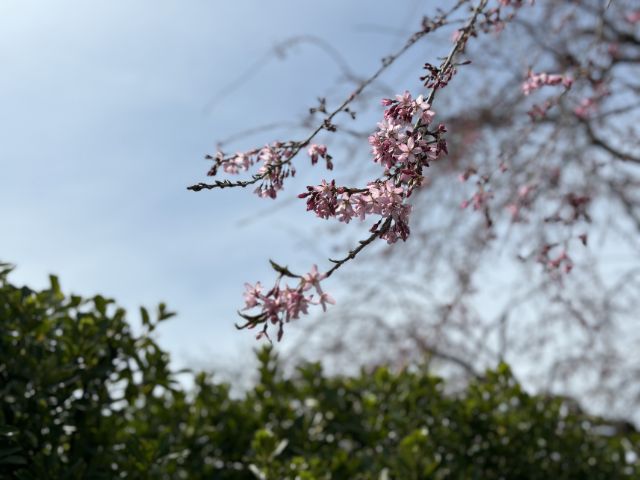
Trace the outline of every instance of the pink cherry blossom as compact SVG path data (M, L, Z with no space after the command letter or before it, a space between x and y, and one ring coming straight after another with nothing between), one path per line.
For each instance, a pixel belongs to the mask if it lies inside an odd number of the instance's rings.
M635 24L640 23L640 9L637 10L629 12L625 15L625 19L628 23L633 24Z
M580 103L574 110L575 115L580 118L585 119L591 115L597 108L597 102L595 98L591 97L589 98L585 98L580 101Z
M333 170L333 165L331 161L332 157L327 153L327 148L325 145L311 144L307 151L307 152L310 157L312 165L315 165L320 157L326 160L326 166L328 170Z
M327 306L325 305L329 304L333 304L332 305L336 303L334 299L327 293L322 293L319 299L319 303L324 311L326 312Z
M473 210L480 210L486 205L489 200L493 198L493 193L490 191L486 191L480 187L469 200L466 200L461 203L461 208L466 209L470 204L473 208Z
M571 87L573 83L573 78L569 76L565 75L543 73L535 74L530 71L526 80L522 86L522 90L525 95L528 95L534 91L544 86L551 86L562 85L567 89Z
M255 313L242 313L241 316L248 322L237 328L254 328L261 324L263 327L257 337L268 336L267 330L270 325L278 325L277 339L280 340L283 334L283 325L298 318L303 314L308 314L309 305L320 305L325 312L328 304L335 304L335 300L327 293L322 290L320 283L327 275L318 271L317 266L313 266L307 274L300 276L298 284L294 286L287 285L281 286L280 282L283 276L291 276L288 270L280 268L280 276L273 287L268 292L263 293L262 285L258 281L255 285L245 284L245 307L243 311L251 311ZM313 293L306 293L313 288Z
M313 287L320 290L320 281L326 278L326 274L320 273L317 268L317 265L314 264L310 272L302 276L302 278L304 285L304 290L307 290Z
M251 309L257 305L261 297L262 286L258 281L254 287L250 283L245 283L245 288L246 290L244 294L245 304L244 309Z

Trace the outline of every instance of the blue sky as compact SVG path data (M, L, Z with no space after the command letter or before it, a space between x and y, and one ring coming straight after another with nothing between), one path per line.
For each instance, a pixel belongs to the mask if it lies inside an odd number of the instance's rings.
M370 73L379 65L380 58L395 49L403 37L393 36L393 29L406 29L418 23L417 2L408 2L390 12L388 2L330 0L321 2L252 1L76 0L3 0L0 4L0 105L0 215L2 219L0 259L18 265L13 281L39 287L46 285L49 272L60 276L64 290L87 295L99 293L115 298L135 315L137 306L165 302L180 315L162 328L159 339L179 363L226 360L255 345L252 335L233 329L244 282L273 279L266 260L272 258L306 267L322 259L308 239L319 222L305 212L303 203L285 202L282 214L265 215L278 204L256 198L247 191L187 192L186 185L203 180L207 167L202 155L213 150L216 141L240 130L267 123L297 121L338 76L337 66L312 45L291 50L285 61L275 59L246 79L241 89L222 97L215 96L281 41L300 34L318 35L336 46L355 72ZM241 141L237 148L258 145L271 139L271 133ZM315 174L303 171L302 182ZM384 24L389 30L374 28Z

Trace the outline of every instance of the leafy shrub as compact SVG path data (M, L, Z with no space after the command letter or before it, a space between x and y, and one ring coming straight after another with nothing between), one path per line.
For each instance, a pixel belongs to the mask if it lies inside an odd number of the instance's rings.
M63 294L54 276L49 289L38 291L12 285L7 278L10 267L0 266L0 477L26 479L68 478L303 479L599 479L640 478L640 437L632 427L587 415L571 400L524 393L505 364L472 383L459 395L444 394L444 382L418 367L395 372L383 367L354 376L327 377L319 364L302 365L290 379L282 375L275 353L269 347L259 351L259 380L239 398L232 397L229 384L215 382L208 373L194 374L194 387L187 390L170 368L168 355L151 338L157 324L173 315L161 304L154 318L141 308L142 331L135 335L126 321L125 311L100 295L89 299Z

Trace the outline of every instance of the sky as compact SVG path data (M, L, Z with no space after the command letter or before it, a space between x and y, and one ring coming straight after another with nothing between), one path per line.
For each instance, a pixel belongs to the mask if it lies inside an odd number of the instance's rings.
M305 212L303 203L261 200L247 191L188 192L186 186L206 179L207 164L202 157L214 150L217 141L244 129L275 122L296 122L340 74L336 64L314 45L306 45L287 51L286 57L259 63L278 44L297 35L313 35L331 42L355 72L367 74L377 69L381 57L396 49L403 39L396 32L419 25L418 2L407 2L390 12L388 2L330 0L311 2L245 0L237 2L205 0L94 0L3 0L0 4L0 190L0 260L18 265L12 281L36 288L46 287L49 273L59 275L64 291L88 296L99 293L112 298L128 309L135 324L139 305L153 306L162 300L180 315L160 328L158 341L171 352L176 364L235 361L256 344L251 334L234 330L244 282L273 279L267 258L307 266L318 261L318 250L310 239L319 221ZM270 139L243 139L238 147L252 147Z

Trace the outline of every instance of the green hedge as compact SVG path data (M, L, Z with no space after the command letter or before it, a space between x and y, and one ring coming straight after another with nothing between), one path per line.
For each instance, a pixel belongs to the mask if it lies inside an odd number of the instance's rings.
M267 348L258 351L259 379L254 388L239 397L230 395L230 387L203 373L194 375L194 386L187 391L170 368L168 355L150 337L159 322L172 316L162 304L154 316L141 308L143 331L135 336L127 323L125 311L99 295L87 300L62 294L55 276L49 289L41 291L15 287L7 279L9 267L0 266L0 477L27 479L175 478L194 479L592 479L640 478L640 438L633 429L622 430L602 419L583 414L574 402L552 397L529 395L517 384L506 365L500 365L458 395L444 394L444 382L420 368L395 372L383 367L351 377L327 377L319 364L304 365L290 378L282 378L275 353Z

